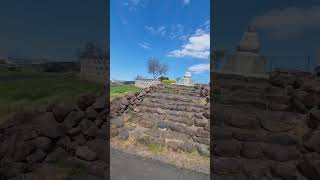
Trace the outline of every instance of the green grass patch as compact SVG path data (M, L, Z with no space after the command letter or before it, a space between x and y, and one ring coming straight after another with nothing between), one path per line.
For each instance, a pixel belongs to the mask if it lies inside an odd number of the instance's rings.
M40 110L47 107L50 104L58 104L66 101L71 102L75 101L78 97L84 94L97 94L103 92L103 85L98 83L90 82L80 79L79 75L75 73L43 73L40 72L36 73L28 74L20 73L21 79L19 78L19 74L15 72L14 78L11 80L0 81L0 119L5 118L17 112L25 111ZM24 76L28 76L28 78L24 78ZM5 76L0 76L2 78Z
M138 92L142 89L140 88L139 88L132 84L128 85L111 85L110 88L110 97L112 98L127 95L125 94L135 93L133 92Z
M200 154L196 151L198 150L193 150L193 151L189 153L194 156L199 156Z
M148 148L153 152L158 154L164 151L164 148L155 144L148 144Z

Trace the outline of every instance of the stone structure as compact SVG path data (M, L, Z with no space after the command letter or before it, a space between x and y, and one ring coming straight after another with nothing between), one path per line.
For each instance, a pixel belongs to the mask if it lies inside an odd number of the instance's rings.
M222 69L223 74L224 73L233 74L237 74L247 76L261 77L266 76L266 59L259 54L260 47L260 43L259 43L257 34L254 26L249 26L248 31L244 33L244 34L235 54L230 56L226 59L226 62Z
M156 85L161 83L161 82L160 80L150 79L138 79L140 80L135 80L135 86L141 88L147 88L153 85Z
M108 171L109 151L109 134L108 111L106 101L106 97L97 97L89 95L80 98L75 106L65 105L54 106L49 106L45 112L24 113L20 113L0 125L0 179L65 179L60 177L66 176L61 172L70 169L76 170L77 179L85 179L102 180L107 179L109 175ZM64 168L57 168L57 162L63 162Z
M111 104L110 111L110 115L111 117L115 117L120 115L128 109L132 109L135 108L140 105L143 100L144 97L153 91L162 87L162 84L158 84L156 85L152 85L146 88L140 92L137 92L133 94L129 94L124 97L117 97L112 100L110 104Z
M302 179L307 180L320 179L319 167L320 159L320 152L319 148L320 142L320 114L319 103L320 81L311 75L275 72L271 74L268 79L247 77L235 75L219 74L214 74L216 80L212 98L214 99L212 134L213 172L212 176L214 180L235 179L250 179L254 180L263 179Z
M106 60L108 60L104 57L84 57L80 59L80 74L81 78L85 79L89 81L100 82L106 82L107 80L107 64Z
M184 78L175 84L180 85L189 86L193 86L192 80L191 77L191 72L188 72L188 71L184 74Z
M145 145L154 144L175 151L180 151L191 152L196 151L203 156L210 156L209 148L210 142L210 110L209 95L210 88L207 86L202 86L198 85L193 87L160 84L160 85L150 87L145 89L139 93L134 94L130 94L112 103L110 112L112 119L110 120L111 126L111 138L118 138L126 140L130 137ZM125 138L123 135L123 130L127 130Z
M183 83L183 85L190 86L192 86L191 72L186 72L184 76Z

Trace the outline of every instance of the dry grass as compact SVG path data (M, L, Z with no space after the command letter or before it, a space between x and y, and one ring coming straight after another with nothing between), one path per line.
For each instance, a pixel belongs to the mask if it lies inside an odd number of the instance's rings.
M183 168L194 170L200 172L209 174L210 170L210 158L201 156L195 151L191 153L187 153L182 151L175 152L165 147L161 147L154 145L150 145L146 146L140 143L136 140L130 137L128 140L124 141L117 138L111 138L111 144L112 148L118 149L125 152L145 157L152 159L159 160L166 163L172 164L178 167Z

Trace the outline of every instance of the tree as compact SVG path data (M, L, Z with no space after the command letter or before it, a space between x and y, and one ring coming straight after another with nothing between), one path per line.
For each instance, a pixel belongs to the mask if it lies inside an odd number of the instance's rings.
M169 78L164 76L162 76L158 78L160 81L165 80L169 80Z
M80 54L80 57L104 57L105 55L104 51L100 48L98 48L95 44L91 42L87 42L85 45L85 49L82 51L80 53L78 49L77 52L78 50L77 54Z
M135 80L140 80L145 79L143 76L137 75L135 78Z
M167 73L168 69L168 65L164 63L162 65L159 60L155 58L150 58L147 63L148 65L148 73L152 74L154 79L157 79L159 76L164 75Z

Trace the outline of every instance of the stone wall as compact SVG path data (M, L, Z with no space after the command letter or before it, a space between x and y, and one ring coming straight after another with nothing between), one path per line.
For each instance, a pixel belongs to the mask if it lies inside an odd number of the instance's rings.
M152 85L156 85L162 83L158 80L148 79L143 79L141 80L135 80L135 86L142 88L146 88L152 86Z
M89 81L100 82L105 82L107 79L107 72L106 68L107 68L106 58L102 57L85 57L80 60L80 74L81 78L85 79Z
M26 113L21 113L16 115L4 123L0 127L0 178L3 179L17 177L17 179L22 178L22 174L27 174L31 176L38 168L49 168L55 167L51 164L61 160L79 163L86 167L87 173L83 179L103 179L108 177L107 166L109 150L108 146L109 130L109 124L107 120L108 112L105 97L97 97L88 95L80 98L75 106L63 105L59 106L53 105L47 108L46 112ZM48 177L53 174L42 174Z
M234 179L320 179L320 174L318 170L320 159L320 152L319 148L320 142L320 136L319 125L320 115L319 105L320 81L311 76L302 76L295 74L276 74L272 75L269 79L245 78L241 76L231 75L223 75L215 74L214 102L213 107L212 141L213 143L212 151L213 155L213 178L218 180L227 178Z
M110 115L111 117L115 117L120 115L128 109L134 110L137 106L139 106L143 100L144 97L153 91L164 87L162 84L157 84L159 85L152 85L142 90L142 91L131 94L127 94L126 96L118 98L113 99L111 103L110 111Z
M119 104L114 106L123 106L123 109L119 111L120 116L111 119L111 137L118 137L125 140L130 136L145 145L154 144L158 146L165 147L174 151L179 151L179 150L187 152L198 151L199 154L205 156L209 156L209 147L210 141L209 137L210 131L210 111L209 113L210 105L208 99L209 92L210 90L208 86L201 86L191 87L171 85L158 85L153 90L143 94L143 99L139 100L139 105L133 104L130 104L136 100L136 98L129 96L121 99ZM125 112L125 107L131 107L132 111ZM126 124L132 124L129 129Z
M199 89L200 97L202 97L206 98L206 100L209 104L210 100L210 86L208 85L195 85L194 87L195 89Z

